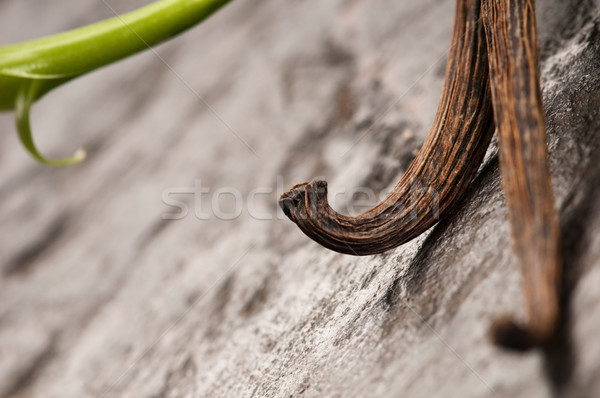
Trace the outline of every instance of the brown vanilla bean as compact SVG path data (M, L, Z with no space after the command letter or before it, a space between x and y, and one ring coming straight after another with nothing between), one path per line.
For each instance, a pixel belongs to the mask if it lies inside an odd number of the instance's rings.
M323 181L315 181L296 185L281 197L280 204L286 214L306 235L326 247L342 253L357 255L366 255L380 253L398 246L414 238L432 226L456 204L474 177L482 161L494 130L485 35L481 19L480 0L458 0L457 5L453 38L445 75L445 84L433 126L422 148L392 192L376 207L356 217L345 216L334 211L327 203L327 184Z
M488 44L490 73L495 118L499 134L499 154L502 183L508 207L508 214L512 230L512 244L522 271L524 292L526 303L526 319L522 325L508 318L497 322L494 332L495 339L499 344L516 349L523 350L546 342L555 330L559 309L558 288L561 270L559 230L547 160L545 124L539 75L539 54L533 0L483 0L483 17Z

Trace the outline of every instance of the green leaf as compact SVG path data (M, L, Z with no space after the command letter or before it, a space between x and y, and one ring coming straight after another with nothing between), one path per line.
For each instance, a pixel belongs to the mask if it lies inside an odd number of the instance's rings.
M44 157L37 151L33 141L29 119L30 108L34 102L53 89L79 76L149 48L178 34L202 21L231 0L161 0L126 14L74 30L43 38L0 48L0 111L15 110L17 114L17 124L21 141L33 156L44 163L57 166L72 164L83 159L84 155L80 152L70 159L51 160Z

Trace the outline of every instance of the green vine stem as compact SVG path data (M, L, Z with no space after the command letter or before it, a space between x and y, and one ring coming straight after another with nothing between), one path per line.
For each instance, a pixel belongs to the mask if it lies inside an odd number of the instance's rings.
M201 22L231 0L161 0L126 14L70 31L39 39L7 46L0 48L0 111L14 110L16 113L17 127L21 141L31 155L41 162L53 166L63 166L77 163L85 158L85 152L80 149L71 157L63 159L49 159L40 154L34 143L29 120L30 109L34 102L53 89L79 76L149 48L178 34Z

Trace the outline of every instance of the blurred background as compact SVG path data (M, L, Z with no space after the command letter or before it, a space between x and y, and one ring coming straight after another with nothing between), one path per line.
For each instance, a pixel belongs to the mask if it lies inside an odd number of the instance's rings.
M599 228L598 188L600 184L599 149L599 5L581 0L539 2L543 82L548 121L552 171L565 239L570 314L565 337L554 355L512 355L493 347L486 336L490 320L503 312L522 314L521 278L514 262L493 144L481 172L455 216L406 245L383 255L359 258L332 253L306 238L277 208L277 197L294 184L318 177L328 180L333 207L349 214L365 211L396 183L425 138L439 100L455 10L453 0L406 2L387 0L235 0L204 23L165 44L71 82L46 96L32 108L33 135L42 153L52 157L68 156L82 146L89 154L82 164L57 170L34 162L19 142L11 112L0 116L0 397L296 397L487 397L599 396L600 353ZM0 0L0 46L86 25L151 3L143 0Z

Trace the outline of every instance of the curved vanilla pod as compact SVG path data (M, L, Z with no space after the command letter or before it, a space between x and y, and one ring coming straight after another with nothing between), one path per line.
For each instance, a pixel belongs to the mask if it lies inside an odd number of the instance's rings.
M500 171L512 230L512 245L522 272L523 288L526 304L526 319L522 325L507 317L497 322L493 330L495 342L509 348L523 350L548 342L555 330L559 313L559 283L562 267L560 250L558 217L554 207L553 193L547 158L545 123L539 75L539 54L533 0L483 0L483 18L488 44L490 73L495 119L498 126Z
M398 246L418 236L437 222L457 203L474 177L481 163L494 131L492 106L488 75L487 51L484 30L480 17L480 0L458 0L452 43L446 70L444 87L433 126L420 151L391 193L376 207L356 217L350 217L337 213L327 203L327 182L320 181L298 184L280 198L279 203L287 216L308 236L325 247L341 253L356 255L367 255L380 253Z

